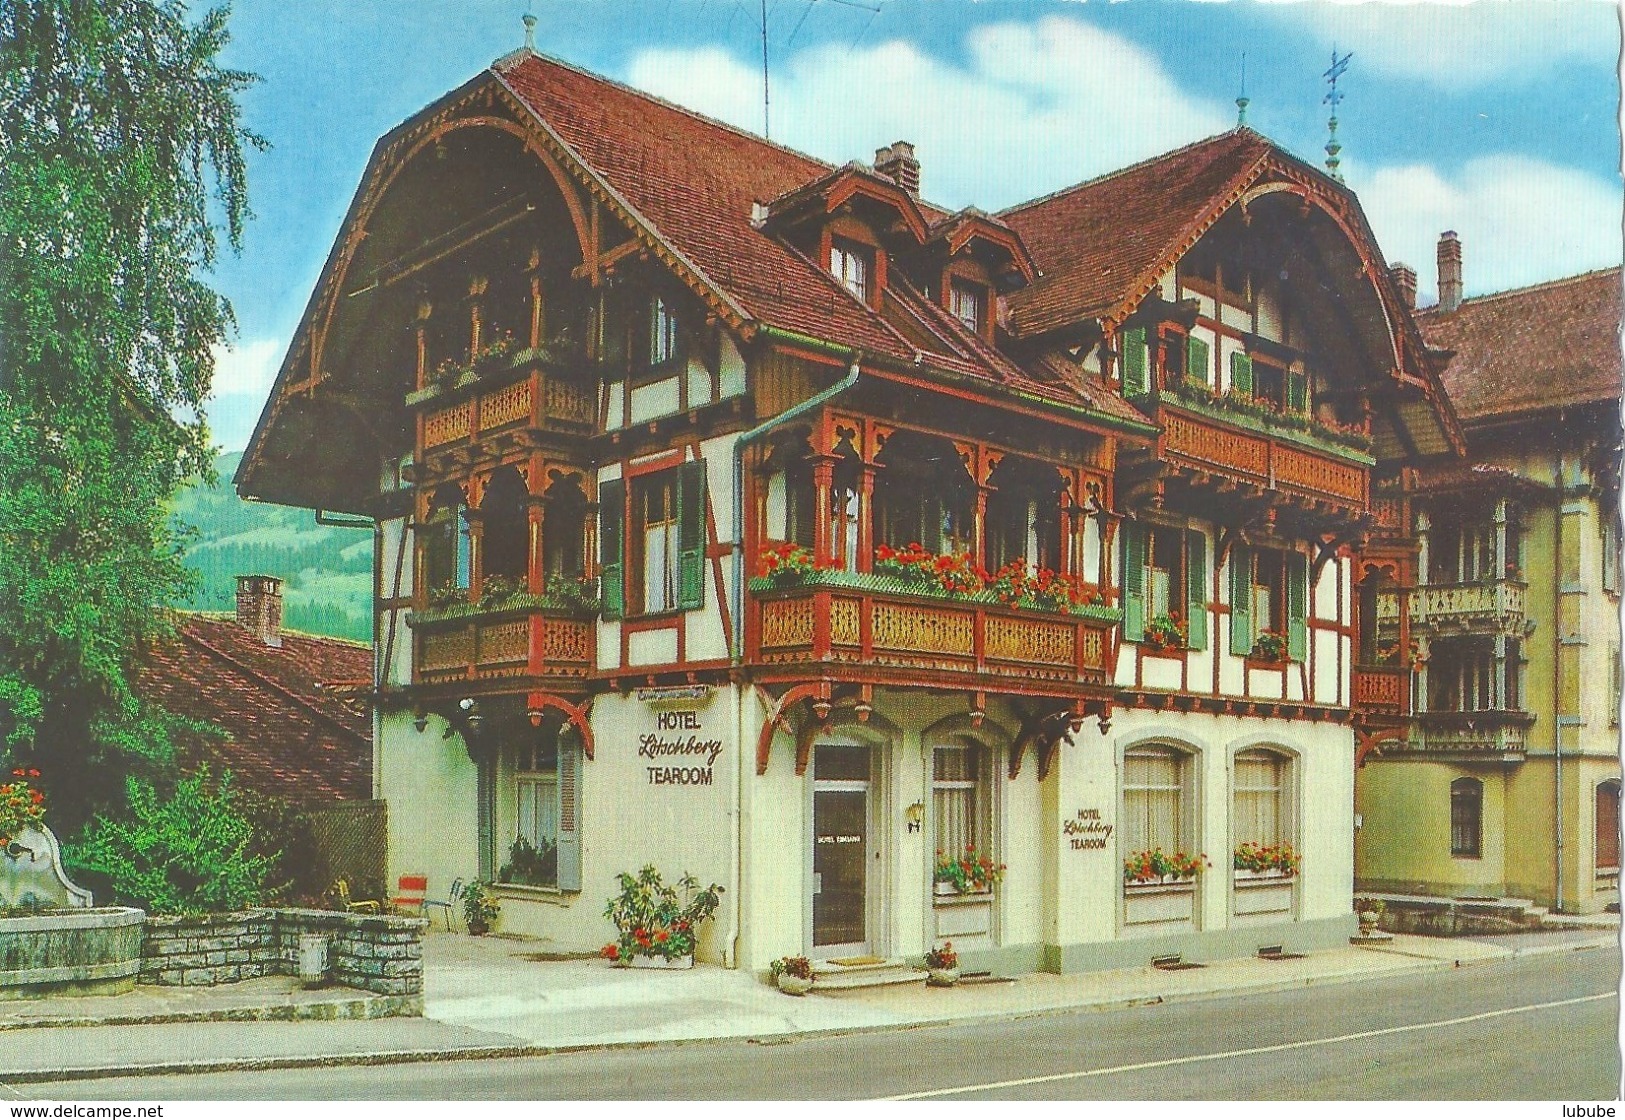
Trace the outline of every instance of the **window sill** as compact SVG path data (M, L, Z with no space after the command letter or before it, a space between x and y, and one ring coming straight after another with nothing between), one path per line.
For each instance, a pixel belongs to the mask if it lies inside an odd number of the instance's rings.
M1250 669L1278 671L1283 671L1298 663L1289 657L1278 660L1270 660L1250 655L1244 658L1246 666Z
M992 890L961 893L939 894L934 894L932 900L934 907L948 907L991 903L995 896Z
M520 900L529 900L562 904L566 904L571 901L570 894L557 887L510 883L496 883L491 886L492 892L498 896Z
M1189 651L1188 647L1180 646L1159 646L1143 641L1138 643L1142 656L1159 658L1178 661L1183 661Z

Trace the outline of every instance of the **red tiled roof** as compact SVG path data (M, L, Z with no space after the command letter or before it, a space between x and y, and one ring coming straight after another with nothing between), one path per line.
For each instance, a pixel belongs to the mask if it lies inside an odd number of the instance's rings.
M268 647L232 618L192 614L181 618L175 638L151 650L137 678L141 694L179 716L220 726L229 737L199 736L185 748L187 765L208 762L216 772L229 768L240 786L298 802L371 797L371 722L365 708L324 690L323 685L369 676L373 657L366 645L284 631L280 648Z
M1236 129L1002 212L999 217L1021 236L1042 274L1036 283L1009 296L1013 326L1020 335L1035 335L1103 314L1123 300L1136 280L1163 261L1188 226L1275 149L1267 140L1248 129Z
M1417 321L1430 347L1456 352L1442 376L1447 390L1464 422L1601 401L1617 402L1621 394L1621 269L1616 267L1529 287L1465 300L1454 313L1444 313L1437 306L1417 312Z

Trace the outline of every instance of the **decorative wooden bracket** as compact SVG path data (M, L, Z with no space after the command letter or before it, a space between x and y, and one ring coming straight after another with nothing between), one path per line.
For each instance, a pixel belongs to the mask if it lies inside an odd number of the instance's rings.
M548 693L532 692L527 695L527 713L533 726L539 725L544 710L551 707L561 711L580 736L583 754L589 761L594 759L595 743L589 720L592 702L591 697L578 706L562 698Z
M1355 758L1355 769L1363 768L1370 756L1381 755L1381 746L1385 741L1402 739L1401 730L1393 728L1383 728L1367 732L1356 729L1357 743Z
M1087 714L1085 701L1079 700L1051 706L1047 709L1022 715L1019 730L1011 749L1007 776L1013 780L1019 773L1026 747L1031 743L1036 743L1039 782L1046 779L1053 763L1055 753L1062 738L1081 729ZM1102 711L1109 711L1109 703L1101 702Z
M1316 543L1314 556L1310 570L1310 583L1312 587L1317 581L1326 563L1333 559L1347 538L1339 534L1323 533Z
M831 684L827 680L794 685L779 697L759 733L756 756L756 771L758 775L766 774L773 737L781 727L790 728L794 708L803 701L812 701L816 719L807 721L801 728L796 730L798 775L805 773L811 742L811 728L826 726L831 708Z

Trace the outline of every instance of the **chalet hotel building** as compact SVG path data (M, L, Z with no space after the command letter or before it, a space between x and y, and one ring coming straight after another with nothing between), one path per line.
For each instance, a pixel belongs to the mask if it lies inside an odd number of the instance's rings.
M755 970L782 955L911 960L950 937L968 969L1068 971L1338 945L1353 933L1355 757L1365 735L1360 690L1388 687L1358 670L1365 580L1413 575L1403 541L1367 564L1374 490L1464 451L1463 437L1410 307L1348 189L1244 127L996 214L932 206L912 146L896 142L869 164L832 166L524 49L504 58L379 140L236 480L253 497L376 520L376 796L388 801L390 877L425 871L440 896L455 878L501 879L502 928L589 953L611 937L602 913L618 873L649 865L727 887L699 958Z

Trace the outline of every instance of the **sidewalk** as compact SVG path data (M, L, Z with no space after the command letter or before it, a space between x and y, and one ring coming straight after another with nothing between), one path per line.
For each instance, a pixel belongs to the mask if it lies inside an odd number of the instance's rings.
M1173 973L1148 967L1062 976L1039 974L941 989L906 986L790 999L748 974L703 965L685 973L615 969L602 960L549 960L541 942L432 933L425 942L425 1019L396 1018L338 1022L303 1017L365 999L359 992L300 992L281 980L186 992L141 987L127 996L0 1003L0 1081L16 1084L134 1074L503 1057L664 1042L871 1031L1198 999L1440 970L1525 956L1616 947L1618 930L1582 929L1520 937L1443 939L1401 935L1379 947L1346 947L1287 960L1240 959ZM209 1011L255 1021L195 1021ZM297 1021L264 1021L274 1015Z

